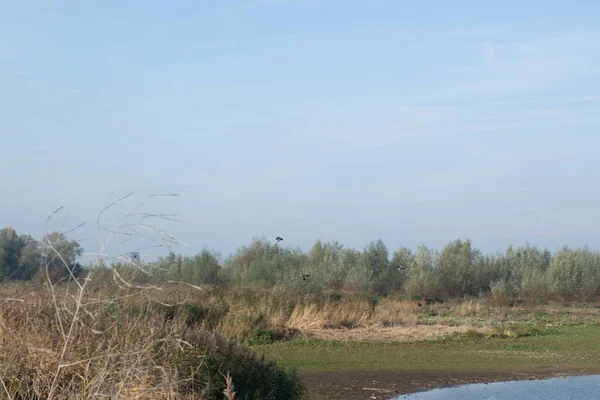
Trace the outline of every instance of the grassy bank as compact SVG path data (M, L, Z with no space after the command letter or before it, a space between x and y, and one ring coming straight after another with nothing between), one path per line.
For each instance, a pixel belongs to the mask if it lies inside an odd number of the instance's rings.
M600 325L582 325L551 328L519 337L498 337L473 334L452 335L431 340L407 343L397 342L353 342L310 340L279 343L252 347L255 351L265 354L268 359L275 360L279 365L297 368L300 373L342 371L446 372L477 372L526 371L541 367L556 368L568 368L595 371L600 370Z
M600 325L577 325L548 328L541 331L523 326L516 329L522 336L463 334L416 342L383 342L306 340L251 347L257 352L265 354L267 359L276 361L279 365L296 368L309 389L308 397L315 400L326 399L390 399L400 394L470 383L484 383L496 381L518 380L575 374L600 373Z

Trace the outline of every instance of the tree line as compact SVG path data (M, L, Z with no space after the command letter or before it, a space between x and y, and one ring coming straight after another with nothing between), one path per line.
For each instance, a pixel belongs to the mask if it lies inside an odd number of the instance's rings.
M204 284L213 285L240 284L307 292L340 291L358 291L381 295L400 295L408 298L477 296L490 293L495 296L547 298L551 296L575 297L587 300L600 295L600 253L586 246L579 248L562 247L554 252L528 244L517 247L510 246L503 252L484 254L474 246L469 239L450 242L442 250L432 249L422 245L414 249L400 247L391 253L381 240L372 241L360 250L346 247L334 240L328 242L317 240L308 252L272 243L264 237L253 239L249 245L243 246L224 259L219 253L205 249L196 255L188 256L171 253L153 262L140 264L122 262L111 265L122 278L141 283L157 283L175 281L198 285ZM79 276L87 271L77 261L84 251L76 241L69 240L64 234L54 232L37 241L26 235L19 235L11 228L0 230L0 280L28 280L46 277L46 268L54 281L71 278L69 269ZM108 266L97 271L110 273ZM113 279L106 274L106 280Z
M347 290L366 292L378 295L400 295L408 298L439 297L453 298L486 294L509 297L548 298L552 296L575 297L581 299L590 299L600 295L600 252L590 250L587 246L580 248L563 247L554 252L528 244L517 247L510 246L503 252L484 254L473 246L469 239L452 241L440 250L420 246L413 250L402 246L391 254L381 239L371 242L361 250L345 247L336 241L326 242L318 240L308 252L282 246L262 238L255 238L250 245L241 247L225 259L218 253L206 249L194 256L183 256L172 253L147 266L147 273L137 273L135 278L141 281L180 281L192 284L237 284L279 287L294 291L314 292ZM129 268L124 263L121 268Z

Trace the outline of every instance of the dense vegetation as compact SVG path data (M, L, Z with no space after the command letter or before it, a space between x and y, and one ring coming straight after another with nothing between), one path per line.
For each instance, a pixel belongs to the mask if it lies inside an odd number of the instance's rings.
M414 251L403 247L390 254L384 243L380 240L369 243L362 251L346 248L337 242L317 241L308 253L274 244L263 238L253 240L251 245L243 247L220 263L219 254L206 250L192 257L172 254L144 267L151 275L137 271L136 278L139 282L181 281L192 284L233 284L256 285L269 288L282 287L299 292L346 291L358 291L378 296L391 294L413 299L425 297L471 297L488 294L496 296L547 299L552 297L573 298L584 300L600 295L600 254L586 247L575 249L564 247L555 252L529 245L516 248L510 247L503 253L484 255L472 245L471 240L455 240L440 251L421 246ZM118 268L127 270L127 264L121 264ZM303 280L303 274L310 275Z
M53 232L46 235L38 242L28 235L19 235L12 227L0 230L0 281L11 280L42 280L49 277L54 283L64 278L76 277L84 271L77 261L84 251L77 241L69 240L64 233Z
M600 295L600 253L586 247L574 249L565 247L553 252L530 245L514 248L510 246L504 253L484 254L474 247L470 240L456 240L440 250L419 246L415 251L401 246L391 254L381 239L370 243L361 251L345 247L336 241L328 242L317 241L308 252L282 246L262 238L255 238L249 246L243 246L223 261L220 254L205 249L195 256L183 256L172 253L156 262L133 265L128 263L113 264L114 270L138 283L155 283L175 281L196 285L201 284L217 285L230 284L256 285L269 288L282 287L300 292L345 291L358 291L380 296L391 294L404 296L408 298L477 296L490 293L494 296L547 298L559 296L586 300ZM75 261L82 251L76 241L69 241L63 234L53 233L36 242L29 236L19 236L12 228L0 230L0 279L35 279L49 265L55 279L71 277L63 263L77 266L73 269L76 276L83 272Z
M164 296L156 303L156 294L132 289L113 292L99 285L79 296L74 281L58 284L51 293L35 284L5 283L0 286L0 398L34 399L63 398L168 399L222 399L228 373L232 378L237 399L300 399L306 389L295 373L264 360L239 342L226 339L216 331L202 324L203 314L198 306L183 307L186 312L175 312L164 302L171 300ZM172 293L176 295L181 291L176 289Z

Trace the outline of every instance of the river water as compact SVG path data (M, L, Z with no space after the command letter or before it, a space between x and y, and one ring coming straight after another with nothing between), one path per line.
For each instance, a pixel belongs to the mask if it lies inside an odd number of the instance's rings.
M600 375L557 378L539 380L504 382L498 382L486 384L472 384L443 389L437 389L425 392L405 395L396 398L395 400L431 400L435 399L454 400L568 400L600 400Z

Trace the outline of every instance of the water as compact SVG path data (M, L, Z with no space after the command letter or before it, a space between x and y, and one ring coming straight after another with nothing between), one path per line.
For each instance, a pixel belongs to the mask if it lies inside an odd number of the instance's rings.
M405 395L396 398L395 400L431 400L435 399L456 400L564 400L572 399L583 400L595 400L600 399L600 375L555 378L540 380L505 382L500 382L485 384L472 384L443 389L437 389L425 392Z

